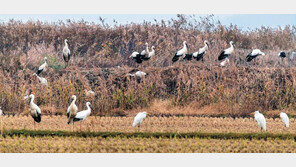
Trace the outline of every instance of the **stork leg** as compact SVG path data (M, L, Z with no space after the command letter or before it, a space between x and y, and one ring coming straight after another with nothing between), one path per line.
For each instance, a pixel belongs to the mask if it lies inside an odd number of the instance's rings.
M80 122L80 132L81 130L81 120Z

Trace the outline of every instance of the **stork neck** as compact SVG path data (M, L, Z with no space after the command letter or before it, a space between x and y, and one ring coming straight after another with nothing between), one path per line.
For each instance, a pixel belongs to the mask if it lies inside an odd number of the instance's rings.
M65 40L65 47L69 48L68 47L68 44Z
M75 96L72 102L72 104L75 104L76 100L76 98Z
M35 102L33 102L34 100L34 95L31 99L30 103L31 105Z

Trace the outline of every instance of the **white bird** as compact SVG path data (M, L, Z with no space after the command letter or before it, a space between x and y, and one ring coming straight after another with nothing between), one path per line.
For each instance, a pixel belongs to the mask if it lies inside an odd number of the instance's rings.
M45 57L44 60L45 62L38 68L37 75L39 75L42 71L46 71L47 65L48 67L47 61L47 57Z
M132 53L129 58L133 58L134 61L140 64L141 62L142 64L143 59L142 61L142 57L140 53L135 51L135 52Z
M94 91L90 90L86 91L88 90L85 90L85 95L88 97L95 96L96 94Z
M72 121L74 124L73 120L75 117L77 113L78 109L78 108L75 103L76 101L76 96L74 95L73 94L71 98L72 100L72 101L70 105L67 110L67 114L68 122L66 123L70 124Z
M30 102L30 113L34 120L34 125L36 121L38 123L41 122L41 110L34 102L34 97L36 97L32 94L28 97L31 99Z
M155 46L152 46L151 48L151 52L149 52L148 56L143 57L142 59L145 61L149 60L150 58L151 60L151 56L152 58L155 54L155 49L154 51Z
M138 71L133 74L130 73L132 72L128 73L129 76L136 77L134 76L141 78L147 75L148 75L148 74L142 71Z
M183 43L183 48L181 50L177 51L177 52L172 59L172 61L173 63L179 60L179 57L183 56L183 59L185 57L188 51L187 47L188 49L187 43L185 40Z
M262 129L266 131L266 121L264 115L259 112L260 111L255 111L254 115L255 119L256 120L258 124L261 128Z
M291 60L295 59L293 58L296 57L296 52L292 52L290 56L290 60Z
M140 125L146 117L147 113L145 112L139 112L134 119L132 126L134 127L138 125L140 126Z
M141 52L141 56L146 56L147 55L148 57L149 51L148 43L146 41L145 46L146 46L144 50Z
M63 56L64 60L68 66L68 62L70 61L71 54L70 50L68 46L68 41L66 38L64 42L65 42L65 45L63 49Z
M37 77L42 85L48 86L48 83L46 79L37 75L36 73L32 74Z
M200 48L199 49L198 51L191 54L185 54L187 55L183 58L187 60L192 60L192 58L196 59L197 61L201 60L204 61L203 57L206 52L208 49L208 42L206 39L204 42L204 47Z
M223 60L220 64L221 67L225 67L227 63L228 65L229 63L230 62L228 58L225 58L225 60Z
M258 56L260 55L265 56L265 53L264 53L258 49L254 49L254 51L253 49L251 53L247 55L246 60L248 62L249 62L254 59Z
M283 112L281 112L280 115L281 120L282 120L285 125L285 127L287 127L288 129L289 125L289 118L287 114Z
M0 106L0 116L3 116L4 115L2 110Z
M230 43L230 47L226 49L221 52L218 58L219 61L223 60L231 55L234 50L233 41L230 41L229 45Z
M88 102L86 103L87 109L88 110L84 110L77 113L73 120L75 122L84 120L91 114L91 110L90 106L91 106L90 102Z

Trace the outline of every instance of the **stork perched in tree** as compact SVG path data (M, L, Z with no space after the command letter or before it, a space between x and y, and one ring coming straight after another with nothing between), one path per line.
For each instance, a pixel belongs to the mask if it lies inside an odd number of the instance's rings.
M145 61L150 60L152 56L153 57L155 54L155 49L154 51L155 46L152 46L151 48L151 52L148 53L148 56L143 57L142 59Z
M138 125L139 125L140 128L140 125L146 117L147 116L147 112L140 112L135 116L132 126L134 127Z
M172 61L173 63L179 60L180 57L183 56L183 59L188 52L188 48L187 43L185 40L183 43L183 48L181 50L177 51L177 52L172 59Z
M254 51L253 49L251 53L247 55L246 60L248 62L252 61L254 59L258 56L260 55L264 56L266 54L262 52L258 49L254 49Z
M260 111L255 111L254 115L255 119L260 127L261 129L266 131L266 121L264 115L259 112Z
M34 125L35 127L35 122L39 123L40 121L41 123L41 110L34 102L34 97L36 97L32 94L29 96L30 100L30 113L33 119L34 119L33 123L34 121Z
M224 60L224 59L229 57L233 52L234 50L233 41L230 41L230 47L222 51L218 57L218 59L219 61Z
M68 44L69 46L68 41L66 38L64 42L65 42L65 45L63 49L63 55L64 61L65 61L67 66L68 66L68 62L69 62L71 57L71 53Z
M70 105L67 110L67 114L68 122L66 123L71 124L69 123L73 122L73 127L74 125L73 119L75 118L75 117L77 113L78 109L78 108L75 103L76 101L76 96L74 95L73 94L71 98L72 100L72 101Z
M287 114L283 112L281 112L280 115L281 120L282 120L285 125L285 127L287 127L288 129L289 125L289 118Z
M38 76L36 73L32 74L37 77L42 85L48 86L48 82L47 82L46 78L45 78Z
M198 51L191 54L185 54L187 55L183 58L186 60L192 60L192 58L196 59L197 61L201 60L204 61L203 57L206 52L208 49L209 45L207 40L205 40L204 43L204 47L200 48L199 49Z
M91 106L90 102L88 102L86 103L87 109L88 110L84 110L77 113L73 120L73 122L82 121L86 119L91 113ZM81 122L80 124L80 131L81 129Z
M41 72L46 71L47 65L48 67L47 61L47 57L44 58L44 63L40 66L39 67L37 73L38 76Z

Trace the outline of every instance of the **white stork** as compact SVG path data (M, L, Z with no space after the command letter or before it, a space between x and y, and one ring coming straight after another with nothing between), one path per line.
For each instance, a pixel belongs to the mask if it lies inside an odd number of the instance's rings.
M132 53L129 58L133 58L133 59L136 63L141 64L143 60L142 61L142 57L140 53L135 51L135 52Z
M91 106L90 102L88 102L86 103L87 109L88 110L84 110L77 113L73 120L73 122L82 121L86 119L91 113ZM81 129L81 122L80 124L80 131Z
M91 90L85 90L85 94L87 97L91 97L96 95L97 94L93 91Z
M258 49L254 49L254 51L253 49L251 53L247 55L246 60L248 62L249 62L256 58L256 57L260 55L265 56L265 53L264 53Z
M281 120L282 120L285 125L285 127L287 127L288 129L289 125L289 118L287 114L283 112L281 112L280 115Z
M42 85L48 86L48 82L47 82L46 78L45 78L38 76L36 73L32 74L37 77Z
M41 123L41 110L34 102L34 95L32 94L28 97L31 99L30 102L30 113L33 119L34 119L33 123L34 121L34 125L35 127L35 122L39 123L40 121Z
M149 52L147 57L145 57L141 58L145 61L150 60L152 56L153 57L155 54L155 49L154 51L155 46L152 46L151 48L151 52Z
M72 101L70 105L67 110L67 114L68 122L66 123L71 124L69 123L73 122L73 127L74 125L73 119L75 118L75 117L77 113L78 109L78 108L75 103L76 101L76 96L74 95L73 94L71 98L72 100Z
M46 71L47 65L48 67L47 61L47 57L44 58L44 63L40 66L39 67L37 73L38 76L41 72Z
M230 63L230 60L227 58L225 58L220 64L221 67L225 67L227 63L228 65Z
M181 50L177 51L177 52L172 59L172 61L173 63L179 60L179 57L183 56L183 58L184 58L188 51L187 47L188 49L187 43L185 40L183 43L183 48Z
M128 74L129 76L134 77L136 76L137 77L141 78L147 75L148 75L148 74L142 71L135 71L137 72L133 73L132 74L133 70L129 73Z
M66 38L64 42L65 42L65 45L63 49L63 56L65 63L66 61L67 67L68 65L69 60L70 62L71 53L68 45L68 41Z
M254 115L255 119L260 127L262 129L266 131L266 121L264 115L259 112L260 111L255 111Z
M230 47L226 49L221 52L218 58L219 61L223 60L231 55L234 50L233 41L230 41L229 45L230 43Z
M201 60L204 61L203 57L206 52L208 49L209 45L207 40L205 40L204 43L204 47L200 48L199 49L198 51L191 54L185 54L187 55L183 58L187 60L192 60L192 58L196 59L197 61Z
M134 119L132 126L134 127L138 125L139 125L140 128L140 125L146 117L147 115L147 113L145 112L139 112Z
M149 52L149 49L148 44L146 41L145 46L146 46L144 50L141 52L141 56L143 57L148 56Z

